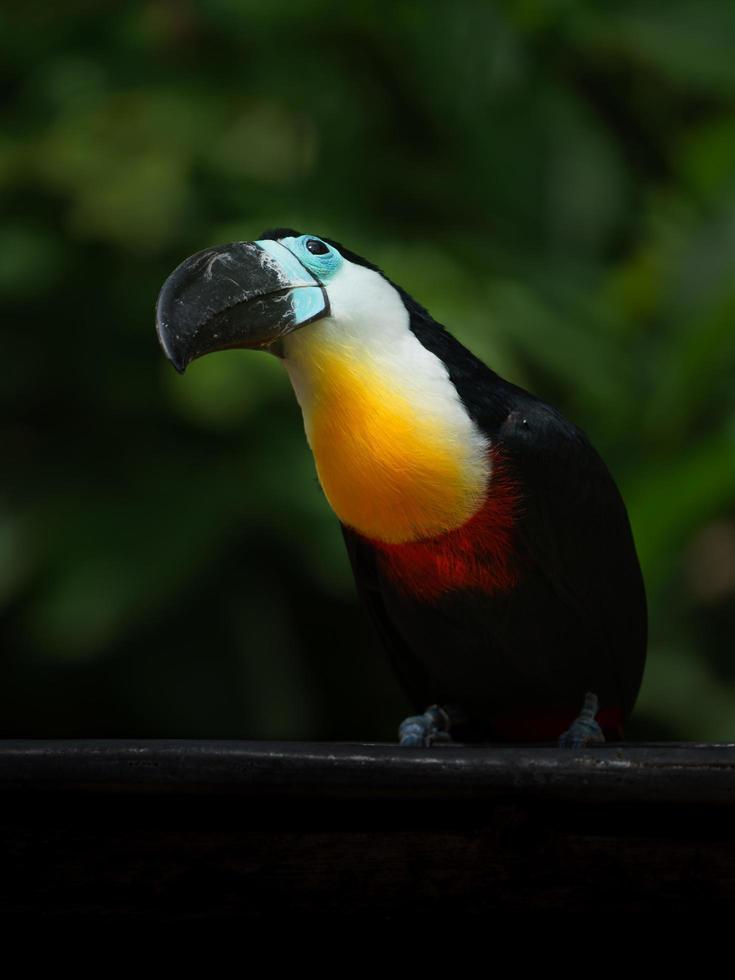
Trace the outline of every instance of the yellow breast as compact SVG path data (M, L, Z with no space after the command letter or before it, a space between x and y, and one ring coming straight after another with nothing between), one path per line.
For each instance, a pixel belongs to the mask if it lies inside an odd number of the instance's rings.
M477 448L463 443L454 425L442 423L441 413L429 411L404 386L404 390L373 365L344 353L320 350L309 374L310 397L304 411L306 431L315 459L320 482L331 505L342 522L375 539L393 543L415 540L439 534L465 523L482 505L487 479L487 460L477 460Z

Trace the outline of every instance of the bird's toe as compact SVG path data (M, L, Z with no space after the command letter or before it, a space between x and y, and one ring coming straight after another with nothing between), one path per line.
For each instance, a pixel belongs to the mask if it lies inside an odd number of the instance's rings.
M437 742L444 742L451 741L449 730L450 723L448 714L438 705L433 705L421 715L411 716L405 719L399 726L399 743L401 747L428 747Z
M588 692L585 696L584 704L582 710L569 729L560 736L558 744L562 748L579 748L594 745L605 744L605 739L602 730L595 717L599 709L598 697L593 692Z

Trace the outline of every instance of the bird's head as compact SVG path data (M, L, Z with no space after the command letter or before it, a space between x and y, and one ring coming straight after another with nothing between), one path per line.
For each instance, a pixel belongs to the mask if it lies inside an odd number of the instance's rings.
M192 360L214 351L233 348L263 349L282 357L285 338L295 331L328 318L335 326L354 329L359 324L374 322L393 324L396 331L407 328L408 318L404 293L388 281L376 267L330 239L289 229L268 230L256 241L232 243L199 251L181 263L167 279L159 295L156 320L159 340L169 360L180 373Z

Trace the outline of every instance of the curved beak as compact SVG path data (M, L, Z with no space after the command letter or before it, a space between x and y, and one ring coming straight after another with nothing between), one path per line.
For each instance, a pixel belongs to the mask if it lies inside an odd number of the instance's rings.
M283 336L297 328L329 314L329 300L323 284L283 245L275 241L266 240L253 242L237 242L200 251L182 262L166 280L159 294L156 311L156 330L163 350L177 371L182 373L191 361L210 352L232 348L267 349Z

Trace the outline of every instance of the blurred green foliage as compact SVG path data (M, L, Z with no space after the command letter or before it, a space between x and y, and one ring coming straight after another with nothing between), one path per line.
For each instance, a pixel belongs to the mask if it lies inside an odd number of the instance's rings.
M404 703L357 610L337 524L321 496L290 387L275 359L234 351L196 362L182 380L164 362L153 333L152 312L159 285L179 260L206 245L257 236L265 226L288 225L334 237L377 262L498 371L552 401L587 430L614 472L627 499L651 599L651 657L632 735L663 738L735 739L735 6L727 0L663 0L591 4L566 0L352 3L153 0L112 5L70 0L53 5L33 1L0 9L0 86L4 110L0 139L3 483L0 499L1 712L3 734L391 737Z

